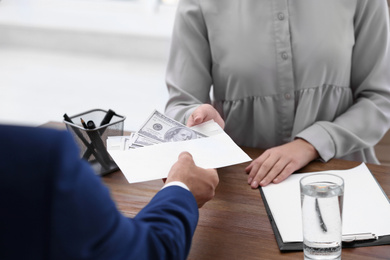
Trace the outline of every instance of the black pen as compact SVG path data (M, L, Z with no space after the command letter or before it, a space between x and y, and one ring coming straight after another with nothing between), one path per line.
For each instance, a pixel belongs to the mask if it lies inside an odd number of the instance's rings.
M320 223L321 228L323 232L327 232L327 228L323 220L321 212L319 207L318 198L316 198L315 201L315 209L317 213Z
M90 129L91 130L96 128L95 123L91 120L90 119L87 123L87 129Z
M87 147L87 150L84 152L83 157L84 159L88 160L94 150L94 146L91 142ZM87 125L83 119L81 117L80 119L82 124L85 129L89 129ZM98 158L95 153L95 155L96 159L100 160L102 159L98 159L99 155ZM104 165L104 161L103 164L101 165Z
M100 137L99 133L96 131L87 131L87 133L90 138L92 144L95 148L95 151L100 155L102 160L108 165L112 162L111 161L109 157L109 155L101 138ZM87 123L88 130L92 130L96 128L96 127L93 121L91 120L90 119Z
M115 114L116 113L112 110L110 108L101 122L100 125L101 126L108 124L111 120L112 118Z
M91 144L88 148L83 155L83 158L87 159L89 158L91 154L93 149L94 149L94 146L91 142ZM83 125L85 129L89 129L90 130L95 128L95 124L94 123L92 120L90 120L86 123L88 124L83 123ZM91 137L89 133L88 135ZM92 140L91 141L92 143Z
M66 121L70 123L74 123L73 122L67 114L65 113L63 116L65 120Z
M112 118L115 114L116 113L112 110L110 108L102 120L100 124L101 129L99 130L99 134L102 135L103 135L103 134L107 128L108 127L102 127L103 126L108 125L110 122Z

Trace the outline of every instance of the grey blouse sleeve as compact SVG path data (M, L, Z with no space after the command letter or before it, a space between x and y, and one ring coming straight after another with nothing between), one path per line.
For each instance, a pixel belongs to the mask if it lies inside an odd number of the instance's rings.
M212 83L212 79L210 74L211 64L211 58L207 35L207 31L201 9L197 0L182 0L179 2L172 38L172 42L166 76L166 82L169 94L169 99L166 106L166 114L184 123L196 107L204 103L210 103L210 88Z
M358 0L354 23L355 27L355 42L352 60L351 85L354 97L354 104L332 122L321 121L314 124L297 135L313 144L318 151L322 159L326 161L334 157L342 157L353 152L374 146L383 136L388 130L390 126L390 55L389 16L386 0L368 0L364 1Z

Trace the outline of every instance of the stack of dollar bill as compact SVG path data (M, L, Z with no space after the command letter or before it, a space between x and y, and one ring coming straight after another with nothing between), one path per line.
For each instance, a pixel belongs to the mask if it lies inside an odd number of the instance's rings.
M156 110L155 110L147 120L138 131L131 134L129 140L127 140L126 149L132 149L152 145L165 142L169 142L182 141L205 137L205 135L186 126L178 122L173 119L168 117Z

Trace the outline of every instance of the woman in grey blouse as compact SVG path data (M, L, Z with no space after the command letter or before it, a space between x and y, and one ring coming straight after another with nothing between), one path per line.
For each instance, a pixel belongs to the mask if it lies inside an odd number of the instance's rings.
M373 148L390 127L390 53L389 20L386 0L328 0L324 1L296 0L180 0L173 33L171 50L166 79L170 96L166 108L166 114L190 126L212 119L218 122L238 145L267 149L265 153L251 163L246 170L249 174L248 182L253 188L273 182L278 183L314 159L326 161L334 157L378 164Z

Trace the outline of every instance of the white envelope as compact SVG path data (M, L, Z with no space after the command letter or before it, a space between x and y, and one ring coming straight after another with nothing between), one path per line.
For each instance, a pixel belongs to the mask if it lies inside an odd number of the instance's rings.
M109 153L127 179L129 183L133 183L166 178L172 165L176 162L180 153L184 151L190 152L196 165L203 168L218 168L232 165L250 161L251 159L241 148L237 146L231 138L223 131L218 131L218 133L208 137L191 140L176 142L168 142L134 149L126 150L112 149L108 148ZM209 122L207 127L210 128L210 124L215 124L211 128L216 128L215 122Z

